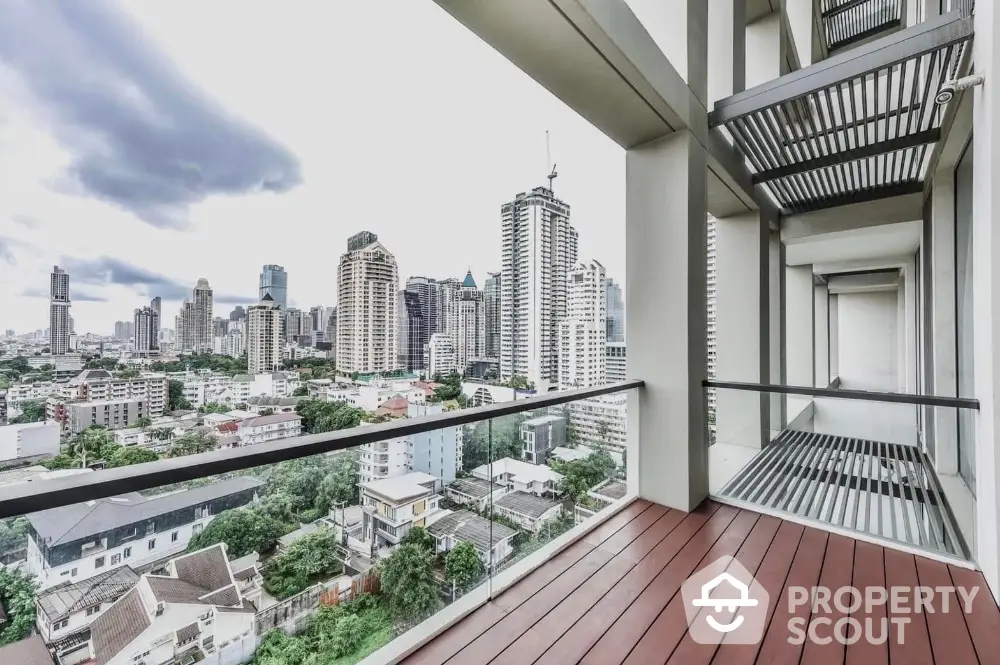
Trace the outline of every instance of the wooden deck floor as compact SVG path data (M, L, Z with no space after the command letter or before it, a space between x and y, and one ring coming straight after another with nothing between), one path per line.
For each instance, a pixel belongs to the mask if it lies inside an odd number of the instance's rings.
M639 500L404 660L405 665L570 664L605 665L710 664L907 665L986 665L1000 662L1000 614L981 574L711 501L689 515ZM894 630L883 645L863 640L848 646L838 643L793 645L789 643L789 606L785 589L792 585L808 587L981 586L968 616L952 596L950 610L942 613L942 596L935 596L934 613L909 614L902 641ZM767 631L759 644L708 646L695 643L688 635L680 587L686 578L723 555L735 556L770 594ZM884 607L866 616L862 607L852 618L873 618L876 628L887 614ZM812 621L807 603L794 613ZM819 635L829 635L830 628L821 628Z

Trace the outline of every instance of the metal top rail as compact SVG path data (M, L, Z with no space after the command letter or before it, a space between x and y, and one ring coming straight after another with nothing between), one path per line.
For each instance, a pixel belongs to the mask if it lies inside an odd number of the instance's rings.
M786 385L704 380L701 385L706 388L727 389L748 391L836 398L854 400L902 403L917 405L961 408L978 410L980 406L979 400L974 398L966 398L857 390L834 388L818 388L803 386L792 386Z
M525 399L453 411L430 416L369 425L349 429L285 439L232 449L223 449L187 456L51 479L0 487L0 518L14 516L167 485L355 447L364 444L461 425L624 391L644 386L643 380L630 380L598 387L553 392Z

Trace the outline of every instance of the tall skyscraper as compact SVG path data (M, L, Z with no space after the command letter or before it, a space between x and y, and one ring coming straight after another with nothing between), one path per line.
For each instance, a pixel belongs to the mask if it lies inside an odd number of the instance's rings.
M231 312L229 316L230 321L237 321L246 319L247 317L246 309L242 306L236 306Z
M159 299L155 297L149 306L135 309L133 327L134 331L133 344L134 351L138 353L147 353L158 350L159 346L158 336L160 325L160 314L157 308Z
M606 279L606 286L607 317L606 322L606 336L609 343L625 342L625 309L620 285L611 279Z
M450 334L454 339L458 313L458 305L461 289L461 282L456 278L448 278L436 282L436 303L435 329L432 333L441 333Z
M560 388L565 389L603 385L606 381L606 341L607 297L605 268L595 260L579 265L569 273L567 288L567 317L559 321L559 369L558 376Z
M424 347L427 342L425 321L419 295L415 292L404 289L399 292L398 301L399 332L398 353L397 365L409 371L420 371L424 369Z
M70 300L69 287L69 277L67 273L57 266L53 266L53 271L50 275L50 311L49 346L51 355L63 355L68 352L70 344L69 336L71 331L69 317Z
M281 322L281 311L276 303L269 294L265 294L259 304L250 306L248 313L248 333L247 338L248 370L249 374L259 374L279 370L282 357Z
M433 279L420 276L414 276L407 279L405 290L414 295L419 303L421 314L422 328L420 336L424 346L428 343L432 334L443 331L438 328L438 300L439 290L437 282ZM420 369L426 369L423 359L419 361Z
M500 373L502 379L508 380L513 376L523 376L543 390L557 381L558 350L557 322L567 315L567 274L577 259L577 231L570 223L570 205L554 197L550 188L536 187L529 193L519 193L513 201L502 205L502 255L501 288L502 297Z
M282 266L271 264L263 266L259 281L259 297L262 301L265 295L270 295L272 300L283 310L287 309L287 274Z
M450 327L455 351L457 371L464 374L470 361L485 356L486 334L486 322L483 292L479 291L470 270L462 282L456 300L454 321Z
M484 290L485 330L485 356L498 359L500 355L501 341L501 286L502 282L501 273L489 273L490 277L485 281Z
M213 291L205 278L199 278L192 292L192 298L183 302L180 312L175 320L176 335L175 345L179 350L187 352L212 352L213 316Z
M398 318L397 314L399 282L395 257L377 239L375 233L363 232L349 238L348 251L341 256L337 275L338 297L337 346L338 369L345 373L360 372L387 372L396 368L398 339L397 334ZM361 240L369 240L368 244L363 244Z
M312 328L310 316L301 310L296 308L290 308L284 311L283 320L285 338L286 342L290 344L296 342L298 337L305 335L310 335Z

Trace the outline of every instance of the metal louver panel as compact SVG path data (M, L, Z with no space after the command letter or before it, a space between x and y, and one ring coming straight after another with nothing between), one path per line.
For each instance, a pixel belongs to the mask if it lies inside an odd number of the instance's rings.
M791 430L786 430L743 468L720 492L721 497L791 514L958 558L970 559L969 550L946 503L932 463L921 450L912 446Z
M887 30L901 27L902 23L903 0L821 0L821 6L824 38L829 52L845 47Z
M966 42L972 38L972 19L957 11L868 44L717 102L709 120L712 127L724 126L743 153L754 176L754 182L765 187L785 215L920 191L933 146L938 140L946 108L933 101L942 84L957 74Z

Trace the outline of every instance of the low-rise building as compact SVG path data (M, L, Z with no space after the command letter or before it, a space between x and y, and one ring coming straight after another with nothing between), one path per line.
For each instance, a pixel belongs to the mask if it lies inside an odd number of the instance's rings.
M507 493L507 487L481 478L459 478L444 488L444 495L456 503L473 507L481 513L489 505Z
M559 519L562 514L562 503L556 500L521 491L515 491L506 494L498 499L492 504L494 513L510 519L526 530L537 533L545 523Z
M621 392L589 399L579 400L569 403L570 423L578 444L592 446L609 446L618 452L617 458L626 449L627 423L627 392Z
M559 416L548 414L522 421L520 428L520 435L524 459L533 464L546 464L550 449L566 445L566 419Z
M472 475L477 478L485 479L504 486L510 491L519 491L526 492L540 496L553 496L560 493L559 486L563 476L546 465L536 465L510 458L502 458L489 464L478 467L472 471Z
M61 389L61 394L69 400L98 401L115 400L140 400L144 403L148 417L160 416L165 412L169 399L169 378L163 373L144 373L138 377L128 378L118 378L106 370L92 369L85 370L67 382Z
M57 398L49 398L47 405L47 418L59 423L62 437L67 438L77 435L89 427L99 426L109 430L115 430L133 427L139 418L149 417L145 402L137 399L122 399L95 401L64 401Z
M44 641L55 648L57 652L80 641L80 634L119 598L134 587L140 576L127 565L87 579L75 582L66 581L39 593L36 598L36 626Z
M438 478L421 472L413 472L402 475L368 482L361 485L362 503L363 508L362 531L365 542L371 543L377 548L390 547L399 543L414 526L426 526L427 520L438 512L440 496L435 492L441 483Z
M461 465L461 443L459 437L460 427L450 426L431 431L360 445L359 476L362 483L400 475L413 471L419 471L433 476L446 485L454 480ZM413 418L439 414L443 409L442 404L425 404L407 403L406 416Z
M145 496L133 493L29 514L27 570L38 579L41 589L47 589L66 581L77 582L127 565L139 572L154 569L168 559L184 551L192 537L203 530L212 519L223 511L244 506L256 500L264 481L248 476L239 476L199 487L161 495Z
M591 452L589 449L562 447L557 447L550 450L549 458L565 462L577 461L585 459L590 456Z
M217 545L170 560L163 575L145 574L132 589L122 596L92 624L89 648L94 665L137 665L141 663L203 663L207 665L225 665L250 662L258 643L253 624L257 609L241 591L241 581L237 579L234 563L229 561L223 543Z
M15 462L19 464L27 464L59 455L60 437L60 429L58 424L54 422L36 422L32 423L7 425L0 426L0 464L11 465Z
M302 431L302 418L294 413L277 413L272 415L252 417L238 422L238 434L242 445L253 445L286 438L299 436Z
M486 519L466 510L447 511L427 527L427 532L435 538L437 553L446 553L462 542L470 542L474 547L486 570L492 570L513 554L513 539L518 533L505 525Z
M259 415L265 410L269 410L274 413L294 413L299 402L306 398L302 397L281 397L260 396L256 397L251 397L247 402L247 411L251 411Z

